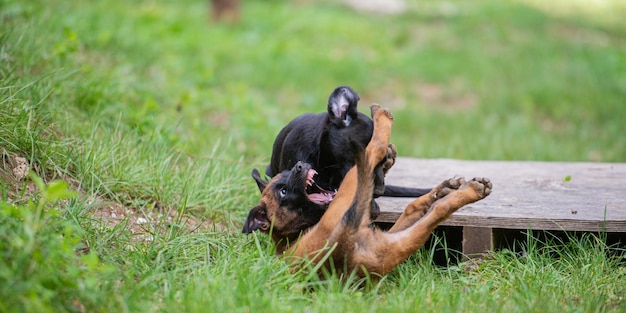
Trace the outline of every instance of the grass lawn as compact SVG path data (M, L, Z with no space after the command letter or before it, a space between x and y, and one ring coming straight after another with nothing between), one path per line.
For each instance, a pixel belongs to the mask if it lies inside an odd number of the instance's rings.
M324 111L327 96L336 85L350 85L361 94L361 111L375 101L391 108L396 119L392 139L402 156L469 159L626 162L626 6L619 1L590 2L492 1L408 1L408 12L395 16L356 12L333 1L243 0L241 21L234 25L209 23L207 1L119 0L100 1L0 0L0 312L366 312L458 311L469 312L626 312L626 251L603 243L602 237L584 236L567 242L529 238L522 251L497 251L477 264L434 266L432 256L441 246L421 250L380 282L320 281L303 272L292 273L284 262L272 255L272 243L263 235L240 235L241 222L259 195L249 170L266 166L275 134L290 120L301 113Z

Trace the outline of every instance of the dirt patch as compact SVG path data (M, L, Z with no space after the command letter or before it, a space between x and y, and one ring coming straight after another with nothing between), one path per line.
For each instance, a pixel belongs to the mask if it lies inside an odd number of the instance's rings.
M4 186L2 191L6 197L5 201L10 202L17 202L28 198L34 194L36 188L35 188L34 183L27 179L31 167L26 158L3 151L0 157L0 181Z
M478 103L478 97L467 90L464 83L460 80L454 81L448 84L439 84L421 81L413 82L404 82L394 79L378 88L364 92L362 103L378 103L392 109L402 109L408 106L422 106L443 111L463 111L470 110L476 107Z
M344 0L343 2L350 7L358 11L374 13L385 14L399 14L403 13L407 10L407 6L405 0Z
M79 193L79 198L88 199L86 204L90 207L89 212L89 218L104 227L113 228L123 223L124 228L132 234L137 241L151 241L156 233L164 233L173 227L178 227L189 233L201 233L207 231L233 231L227 225L197 218L189 214L181 214L175 210L167 210L159 205L143 210L122 205L98 196L91 197L83 193ZM0 156L0 182L5 186L2 191L7 203L18 203L23 202L35 195L37 187L27 176L33 166L24 157L4 152ZM72 189L77 190L78 183L70 177L54 177L67 181ZM65 202L59 202L58 206L63 206Z
M174 210L165 213L162 208L152 208L148 210L141 210L134 208L129 208L117 203L103 201L102 199L94 199L96 209L90 214L94 221L99 222L103 227L113 228L124 222L127 229L137 241L152 241L154 234L163 234L171 228L176 227L182 228L189 233L201 233L210 230L215 231L228 232L232 229L221 223L216 223L212 221L199 219L187 214L181 214Z
M582 43L595 46L602 47L609 47L612 43L612 38L607 34L602 31L569 25L562 25L558 25L552 26L549 30L551 34L565 39L571 42L579 44Z
M459 82L454 82L449 85L444 85L422 82L415 83L413 89L420 103L427 106L447 111L468 110L474 108L477 103L477 97L470 93L464 91L463 84Z
M373 103L377 103L392 110L405 108L407 104L407 100L410 101L410 99L404 95L404 87L400 81L396 80L390 80L386 83L381 85L377 88L365 90L359 93L361 98L360 104L366 108Z

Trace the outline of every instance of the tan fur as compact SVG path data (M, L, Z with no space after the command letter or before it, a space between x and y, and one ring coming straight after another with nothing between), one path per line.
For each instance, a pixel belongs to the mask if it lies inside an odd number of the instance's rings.
M402 215L390 230L385 232L371 226L370 213L374 185L373 174L375 168L384 160L388 160L382 165L385 172L393 163L393 158L385 158L390 153L396 153L389 143L393 119L389 111L374 104L371 108L374 122L373 136L365 151L357 160L356 165L346 175L335 197L319 222L304 233L299 239L291 234L287 241L284 233L272 237L278 245L276 253L281 253L296 265L306 259L315 263L324 262L320 271L332 269L340 273L350 273L354 271L360 276L371 274L384 275L406 259L426 242L431 233L439 224L464 205L483 199L491 192L492 185L487 178L475 178L468 182L461 178L453 178L445 181L436 187L432 191L409 204ZM265 191L272 189L266 187L259 205L263 205L267 210L268 220L275 224L271 226L280 233L286 229L294 228L292 224L298 216L288 214L278 206L273 194ZM267 184L272 184L275 178Z

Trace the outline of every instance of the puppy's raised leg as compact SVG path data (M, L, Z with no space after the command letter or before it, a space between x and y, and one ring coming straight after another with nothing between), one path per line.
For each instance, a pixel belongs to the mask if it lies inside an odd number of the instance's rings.
M373 199L377 192L376 187L384 187L384 181L377 182L377 178L384 180L384 175L395 162L396 152L395 146L389 143L393 121L393 116L389 110L380 108L377 104L371 107L374 123L374 129L372 137L367 147L364 155L359 156L356 162L358 181L358 186L354 197L353 208L360 213L355 220L360 221L359 226L366 227L371 224L371 219L376 217L379 213L379 208ZM381 188L380 195L384 191Z
M381 161L385 159L387 155L393 122L393 117L390 111L382 108L377 104L373 104L371 107L371 112L374 124L374 128L372 137L365 151L368 163L368 169L370 173L374 171L374 169ZM389 163L388 167L392 166ZM393 161L395 163L395 157Z
M345 255L351 255L354 247L351 241L356 230L363 224L369 225L369 211L373 195L373 172L377 165L384 159L386 154L393 121L391 113L377 105L372 105L371 109L374 122L374 130L373 135L364 153L359 154L357 165L348 172L341 184L334 199L318 224L304 234L292 253L296 257L301 257L313 252L321 250L326 246L337 244L335 251L338 256L342 255L339 259L343 259Z
M444 197L454 190L456 190L465 183L464 178L452 178L443 182L426 194L418 198L409 204L395 223L388 231L390 233L396 232L405 229L416 222L425 215L427 211L435 201Z
M426 242L433 230L459 208L484 198L490 194L492 186L491 182L485 178L476 178L462 184L457 190L453 190L443 197L433 202L426 215L413 224L404 229L393 232L379 232L367 234L363 232L362 236L367 236L367 249L355 249L355 262L361 265L370 272L384 275L400 263L404 261ZM416 207L421 207L433 198L424 200L420 198L416 200ZM444 181L443 185L448 184Z
M355 233L360 226L371 224L370 216L374 189L375 171L386 158L389 146L389 141L393 119L391 112L376 105L371 106L374 123L374 130L372 138L366 148L364 153L357 154L356 166L357 176L356 189L352 194L352 203L342 218L341 225L349 231L336 232L337 235L341 234L341 236L348 234ZM350 240L346 238L336 240L341 244ZM330 238L331 243L334 238Z

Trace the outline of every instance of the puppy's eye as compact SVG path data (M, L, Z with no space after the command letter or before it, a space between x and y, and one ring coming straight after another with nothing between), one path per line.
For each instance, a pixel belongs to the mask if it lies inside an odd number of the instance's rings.
M287 192L286 188L282 188L279 193L280 193L281 198L285 197L287 193Z

